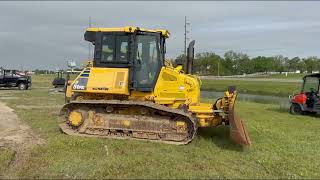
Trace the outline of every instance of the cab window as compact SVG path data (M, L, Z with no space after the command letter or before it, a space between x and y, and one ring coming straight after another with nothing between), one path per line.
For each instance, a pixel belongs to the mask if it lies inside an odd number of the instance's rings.
M115 59L116 61L125 62L127 61L128 49L128 37L126 36L116 36L116 59Z
M124 35L104 35L102 39L102 50L101 63L120 63L127 62L128 60L128 36Z
M113 35L104 35L102 41L102 52L101 63L103 63L112 62L114 59L114 48L115 50L114 44L114 40Z
M317 92L318 90L319 83L319 79L316 77L307 77L305 80L305 82L303 90L304 93L314 91L312 92Z

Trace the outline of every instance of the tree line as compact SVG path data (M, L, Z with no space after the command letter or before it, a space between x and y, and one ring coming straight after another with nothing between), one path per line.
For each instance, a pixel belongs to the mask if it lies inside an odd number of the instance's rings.
M297 57L289 58L282 55L270 56L259 56L251 58L245 53L237 52L231 50L220 56L212 52L197 53L194 60L193 69L194 73L201 75L237 75L257 73L280 72L278 73L289 72L311 73L314 71L320 71L320 59L316 56L312 56L304 58ZM180 55L175 59L175 64L186 64L186 58L184 55Z

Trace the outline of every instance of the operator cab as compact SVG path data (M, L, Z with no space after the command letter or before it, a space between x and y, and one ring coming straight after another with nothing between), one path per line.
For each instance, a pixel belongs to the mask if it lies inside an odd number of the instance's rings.
M306 100L306 104L308 108L313 108L316 102L317 103L319 99L319 87L320 73L316 73L318 74L313 74L305 76L303 80L305 80L304 81L301 93L305 94L307 98Z
M95 46L94 51L93 67L110 68L129 68L129 88L134 90L143 91L152 91L155 85L162 66L164 66L165 52L165 39L169 37L169 32L166 30L151 30L141 29L137 27L126 27L122 28L88 28L85 34L85 40L89 41Z

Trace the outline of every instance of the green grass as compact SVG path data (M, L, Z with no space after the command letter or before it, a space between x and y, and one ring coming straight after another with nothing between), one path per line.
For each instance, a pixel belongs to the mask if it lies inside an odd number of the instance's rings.
M5 174L7 171L11 163L14 158L15 152L13 150L2 148L4 149L0 149L0 178L4 178Z
M48 75L42 74L38 74L40 75L32 75L32 87L50 87L51 89L52 85L53 84L51 84L54 78L58 77L57 76L56 74L46 74ZM77 74L70 74L70 78L71 80L76 78L77 76ZM62 78L66 78L66 74L63 74Z
M210 91L226 91L229 85L235 85L240 93L257 94L264 95L285 96L291 95L294 93L298 92L301 88L301 83L286 82L282 82L260 81L254 81L232 80L220 80L216 79L218 80L202 80L202 83L201 90Z
M57 125L58 107L49 107L49 105L63 105L63 94L49 94L47 89L34 87L31 91L22 92L18 91L13 92L18 99L9 99L5 100L9 106L15 109L19 117L33 128L36 133L46 140L46 144L33 148L27 160L23 166L15 169L9 169L13 176L24 178L201 178L320 178L320 155L319 151L320 143L319 134L320 118L305 116L294 116L285 111L279 109L279 105L264 104L245 102L237 102L237 111L246 124L252 141L252 147L245 149L233 144L229 139L228 128L223 126L216 128L200 129L197 138L187 145L180 146L139 141L135 140L119 140L79 137L68 136L61 133ZM28 110L18 107L22 105L44 106L41 108ZM0 150L0 160L10 158L10 152L5 156Z

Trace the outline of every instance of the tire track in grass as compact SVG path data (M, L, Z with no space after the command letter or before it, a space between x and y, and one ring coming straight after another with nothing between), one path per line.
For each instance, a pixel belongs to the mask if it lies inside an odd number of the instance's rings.
M18 116L13 112L15 111L4 104L4 103L0 102L0 147L4 148L8 148L14 150L15 152L14 156L9 164L10 168L16 169L22 166L27 159L29 154L29 150L36 145L40 145L45 143L45 141L35 134L29 126L19 120ZM12 176L11 173L6 174L8 177Z

